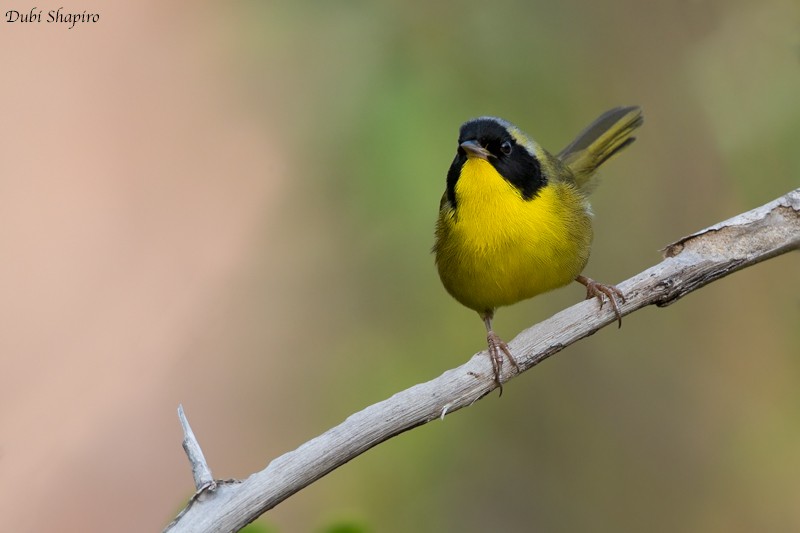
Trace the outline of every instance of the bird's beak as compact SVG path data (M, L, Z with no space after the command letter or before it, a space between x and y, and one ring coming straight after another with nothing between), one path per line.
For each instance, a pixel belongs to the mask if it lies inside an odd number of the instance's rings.
M474 157L486 160L492 155L487 149L480 145L477 141L473 140L469 140L461 143L460 147L465 150L468 158L472 158Z

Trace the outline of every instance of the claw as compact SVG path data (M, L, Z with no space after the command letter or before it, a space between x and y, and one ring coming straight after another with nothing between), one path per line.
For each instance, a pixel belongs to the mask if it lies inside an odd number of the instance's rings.
M498 337L494 332L490 330L487 335L488 350L492 363L494 374L494 379L498 386L501 397L503 392L503 385L500 377L503 364L503 356L505 355L518 372L519 366L509 349L507 344Z
M617 301L617 296L625 304L625 297L621 290L612 285L607 285L599 283L585 276L579 275L576 279L576 281L586 286L587 292L586 299L597 298L600 304L600 310L602 308L606 297L610 302L618 322L618 327L621 327L622 318Z

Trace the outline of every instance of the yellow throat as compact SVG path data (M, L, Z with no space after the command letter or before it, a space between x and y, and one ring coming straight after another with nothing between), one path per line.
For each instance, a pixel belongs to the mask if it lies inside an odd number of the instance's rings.
M458 210L441 213L438 259L437 264L440 276L448 292L466 307L482 312L517 302L570 283L583 269L588 259L592 236L591 223L586 200L574 187L566 183L551 182L540 189L534 198L525 200L519 190L502 177L488 161L471 156L464 164L455 187Z

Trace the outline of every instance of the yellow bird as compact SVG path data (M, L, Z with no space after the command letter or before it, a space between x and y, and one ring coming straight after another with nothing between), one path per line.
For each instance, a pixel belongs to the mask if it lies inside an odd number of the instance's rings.
M621 326L621 317L616 299L624 300L624 295L614 286L601 284L581 274L588 261L593 234L588 196L594 186L597 167L636 140L631 134L643 123L641 108L634 106L614 108L601 115L556 156L545 150L513 124L495 117L480 117L464 123L460 129L457 152L448 172L436 227L434 251L439 275L446 290L463 305L478 312L486 327L488 347L496 381L502 394L501 372L504 354L514 366L518 366L507 345L492 330L492 321L496 308L513 304L576 281L587 287L587 298L597 297L602 308L604 298L608 298Z

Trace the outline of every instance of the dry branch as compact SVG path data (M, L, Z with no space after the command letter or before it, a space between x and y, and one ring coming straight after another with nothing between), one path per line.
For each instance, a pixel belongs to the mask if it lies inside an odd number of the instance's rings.
M340 424L294 450L275 459L263 470L236 484L216 484L212 493L198 486L205 498L193 498L187 507L165 531L176 532L205 532L236 531L296 492L372 447L398 434L470 405L496 388L490 360L482 351L460 367L449 370L431 381L414 386L352 415ZM649 305L665 306L715 280L741 269L786 252L800 248L800 188L772 202L686 237L666 247L664 261L618 285L628 299L620 307L623 316ZM600 313L594 300L579 303L524 331L509 344L523 372L569 345L616 321L613 311L606 305ZM513 379L513 369L506 365L503 380Z

